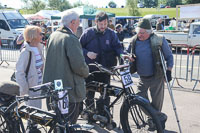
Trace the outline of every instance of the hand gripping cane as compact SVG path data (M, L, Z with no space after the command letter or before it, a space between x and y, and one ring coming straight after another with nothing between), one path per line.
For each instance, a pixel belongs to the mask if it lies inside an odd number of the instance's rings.
M166 82L167 86L170 96L174 111L176 118L180 133L182 133L180 125L179 121L180 122L178 118L178 113L177 115L176 107L173 95L172 90L167 78L166 71L166 67L165 60L163 54L159 48L159 52L160 56L163 69Z

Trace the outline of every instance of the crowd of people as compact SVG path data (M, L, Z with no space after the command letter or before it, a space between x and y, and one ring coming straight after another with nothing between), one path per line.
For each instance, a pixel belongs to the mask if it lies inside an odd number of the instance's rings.
M67 86L72 88L69 92L69 110L66 115L71 114L69 121L73 124L77 122L82 101L85 100L88 105L94 102L94 98L95 92L87 91L86 89L85 82L96 81L110 84L110 75L103 73L97 73L90 77L89 74L97 69L88 64L96 62L107 68L117 65L116 57L122 57L126 58L131 62L136 62L136 66L137 72L140 77L140 81L138 85L138 95L139 95L147 99L149 98L147 91L150 90L150 95L152 100L151 104L164 118L164 123L167 119L167 116L161 112L164 98L164 81L165 83L164 73L167 73L167 81L171 81L171 71L173 67L173 56L166 39L162 36L155 34L152 29L149 20L145 19L140 20L136 29L136 35L133 35L130 46L126 52L122 42L125 37L123 33L123 28L121 24L113 25L110 22L107 14L103 12L98 13L95 18L95 26L86 29L79 38L76 35L77 30L80 22L78 13L71 11L65 13L61 20L62 26L50 35L47 42L47 50L46 59L44 60L41 50L41 46L40 42L42 41L43 31L41 27L37 26L27 26L23 34L24 40L20 56L16 64L16 78L20 88L20 94L23 95L27 94L33 96L39 95L39 93L28 92L28 88L33 86L48 82L52 82L57 79L61 79L63 82L63 86ZM159 48L163 52L167 65L167 71L164 72L161 65L161 60L159 54ZM35 101L26 104L40 108L41 108L41 101ZM111 99L106 95L106 102L102 104L108 105ZM30 65L28 73L26 74L28 63ZM136 59L135 59L129 54L135 55ZM112 29L108 27L112 25Z

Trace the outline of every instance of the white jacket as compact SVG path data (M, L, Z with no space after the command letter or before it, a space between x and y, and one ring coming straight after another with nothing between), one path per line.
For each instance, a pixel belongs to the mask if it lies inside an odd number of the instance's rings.
M28 94L30 96L38 96L39 94L39 92L33 92L29 91L29 88L34 86L38 85L38 76L36 66L35 55L28 43L25 42L24 46L26 47L24 48L23 48L21 52L17 62L16 65L16 82L19 84L20 88L20 95L23 95ZM27 79L25 77L26 73L25 72L27 68L28 62L29 62L30 50L32 55L31 58L31 60L30 67L28 72ZM41 43L38 48L41 55L42 55L42 51L43 47ZM43 55L42 58L43 60ZM33 104L32 106L34 106Z

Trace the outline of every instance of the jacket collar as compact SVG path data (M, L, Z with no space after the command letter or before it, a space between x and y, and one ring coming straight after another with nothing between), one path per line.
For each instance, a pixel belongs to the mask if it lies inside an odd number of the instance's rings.
M25 49L29 51L33 51L30 45L29 46L29 42L28 44L25 40L24 45L22 49L24 48ZM41 51L43 47L42 44L39 44L37 48L38 48L39 51Z
M23 48L24 48L29 51L33 51L31 49L31 46L29 45L30 44L25 41L24 44Z
M63 26L62 26L56 30L64 33L74 34L70 28Z

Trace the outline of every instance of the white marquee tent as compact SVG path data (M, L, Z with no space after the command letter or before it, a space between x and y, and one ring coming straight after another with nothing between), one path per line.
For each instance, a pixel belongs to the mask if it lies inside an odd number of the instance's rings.
M41 10L35 14L38 15L39 15L47 19L51 19L51 15L52 16L59 13L61 12L58 10Z

